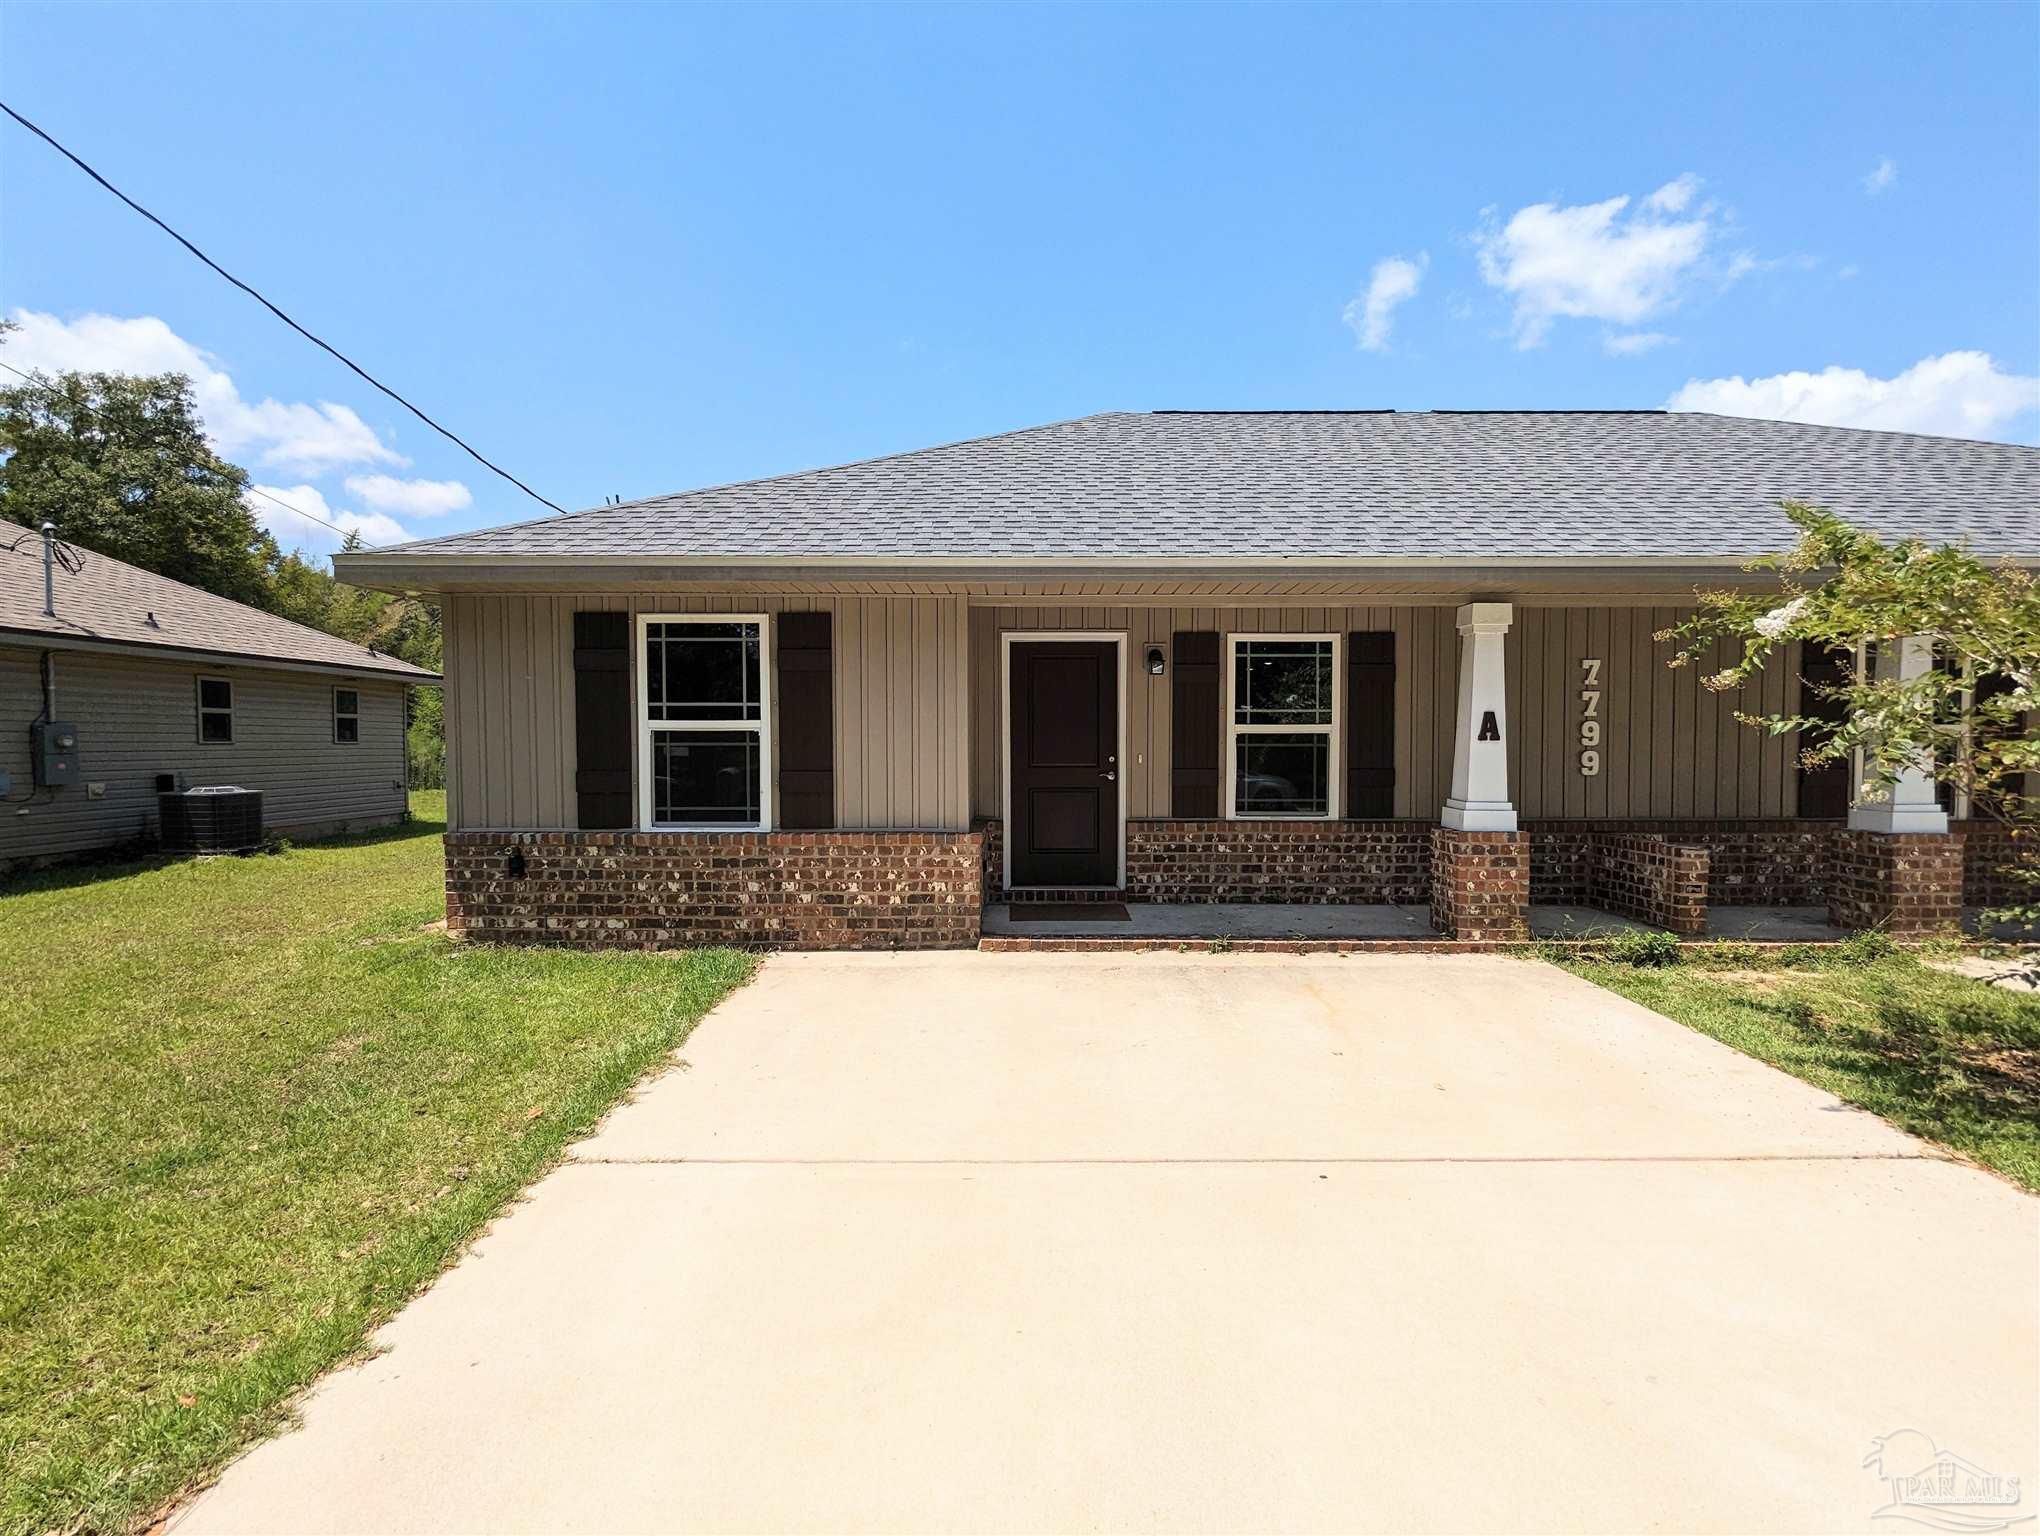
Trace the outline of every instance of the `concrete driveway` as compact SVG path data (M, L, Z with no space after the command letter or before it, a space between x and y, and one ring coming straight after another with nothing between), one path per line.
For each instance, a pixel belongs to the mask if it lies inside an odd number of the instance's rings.
M176 1531L1417 1530L1867 1530L1891 1491L1864 1462L1874 1439L1904 1429L2031 1490L2040 1474L2040 1204L1789 1078L1554 969L1499 956L924 955L778 958L698 1028L677 1069L652 1082L384 1333L380 1358L330 1378L305 1404L302 1426L247 1455L175 1523Z

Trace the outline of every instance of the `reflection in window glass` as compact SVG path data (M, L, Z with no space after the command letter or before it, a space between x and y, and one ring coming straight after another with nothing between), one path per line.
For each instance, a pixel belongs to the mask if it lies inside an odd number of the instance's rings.
M717 720L755 720L761 718L760 641L757 625L745 623L658 623L647 625L645 666L648 715L653 721Z
M643 758L650 825L661 826L764 827L769 815L770 786L762 777L770 760L763 627L757 620L714 618L695 620L664 618L644 621L640 662L644 681Z
M233 686L230 680L219 678L199 678L197 686L198 740L203 743L232 743L234 739L233 708Z
M1240 816L1326 816L1329 812L1330 739L1327 734L1298 732L1245 734L1235 738L1235 807Z
M1234 723L1270 725L1293 724L1331 724L1333 703L1332 642L1328 640L1240 640L1234 645Z
M759 776L760 743L752 732L658 731L652 741L653 819L662 823L752 825L760 820Z

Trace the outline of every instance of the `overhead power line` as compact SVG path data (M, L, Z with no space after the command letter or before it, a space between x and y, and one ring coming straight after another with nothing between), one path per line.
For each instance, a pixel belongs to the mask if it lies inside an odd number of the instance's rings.
M251 482L245 489L299 517L325 527L345 537L350 534L359 537L358 531L343 528L323 518L305 511L285 501ZM1 361L0 368L27 382L36 383L34 376ZM363 547L371 549L379 548L362 539Z
M286 325L328 353L369 384L399 404L483 466L555 512L564 514L567 510L542 495L470 446L467 442L314 333L307 329L255 288L226 270L161 218L117 188L97 170L39 126L0 101L0 110L50 145L108 192L163 231L219 276L260 303Z

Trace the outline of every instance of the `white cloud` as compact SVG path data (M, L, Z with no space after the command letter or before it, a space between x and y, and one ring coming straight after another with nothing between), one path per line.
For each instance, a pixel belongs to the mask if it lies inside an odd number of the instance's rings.
M2040 408L2040 379L2003 372L1987 353L1956 351L1924 359L1888 380L1834 365L1818 373L1792 372L1746 380L1741 377L1689 381L1667 401L1668 409L1986 439L2020 416Z
M217 450L227 459L312 474L360 464L408 465L408 460L385 445L376 432L349 407L328 402L248 402L213 358L154 317L124 318L90 313L68 323L53 315L16 308L10 317L20 325L0 350L11 365L23 369L97 371L139 374L181 373L189 376L198 413Z
M356 532L369 545L387 546L405 542L414 537L390 517L377 511L365 514L331 506L317 488L309 484L278 486L253 484L244 502L285 550L298 549L323 553L339 548L344 532Z
M1845 281L1852 280L1860 275L1860 268L1852 263L1841 267L1836 274L1838 279Z
M1896 182L1898 175L1898 167L1890 157L1882 157L1877 164L1862 180L1864 192L1873 196L1881 194Z
M1610 333L1603 338L1603 350L1614 356L1636 356L1674 342L1676 338L1661 332Z
M473 499L470 491L461 481L453 480L403 479L381 474L348 476L344 484L349 494L375 510L397 514L424 517L433 517L471 507Z
M1683 212L1697 193L1701 184L1700 178L1692 173L1684 173L1649 195L1642 206L1648 211L1675 214Z
M1515 300L1514 325L1519 347L1541 345L1556 318L1590 318L1630 327L1677 306L1684 284L1701 270L1708 246L1720 227L1712 204L1693 205L1700 181L1688 173L1659 188L1630 213L1627 195L1575 207L1543 202L1523 208L1498 227L1490 210L1485 228L1474 238L1483 279ZM1732 281L1754 264L1753 257L1725 271L1724 281Z
M1414 261L1400 256L1386 257L1374 265L1365 293L1349 302L1343 312L1343 320L1353 330L1362 350L1387 351L1395 309L1417 294L1428 262L1428 252L1421 252Z

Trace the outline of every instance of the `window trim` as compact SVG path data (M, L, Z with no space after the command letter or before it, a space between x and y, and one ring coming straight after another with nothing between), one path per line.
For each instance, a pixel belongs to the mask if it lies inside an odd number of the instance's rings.
M773 627L769 614L747 612L648 612L635 615L631 664L635 675L633 686L636 732L638 828L649 831L765 832L771 830L776 769L774 752ZM647 649L650 627L655 624L753 624L759 634L759 719L652 721L649 714ZM654 733L663 731L726 731L757 734L760 760L759 817L756 822L658 822L653 819L652 749Z
M196 674L194 680L194 729L197 743L204 746L225 746L235 744L237 733L234 679L216 674ZM224 709L205 705L204 700L204 686L208 681L223 684L228 689L228 704ZM227 721L228 735L223 739L208 738L204 732L205 717L209 715L224 715Z
M1223 820L1331 821L1339 819L1342 809L1342 746L1345 700L1343 661L1344 636L1337 632L1278 632L1252 631L1226 633L1221 691L1221 713L1225 731L1221 766ZM1330 642L1331 655L1332 716L1328 724L1240 724L1236 722L1235 689L1239 643L1243 641ZM1237 803L1237 743L1240 736L1300 733L1324 733L1329 739L1326 809L1322 814L1294 812L1240 812Z
M332 688L331 710L333 723L333 740L336 745L359 745L361 740L361 698L358 686L346 686L335 684ZM340 735L340 722L344 717L355 721L355 735L351 740ZM355 705L353 711L341 711L339 697L342 692L354 693Z

